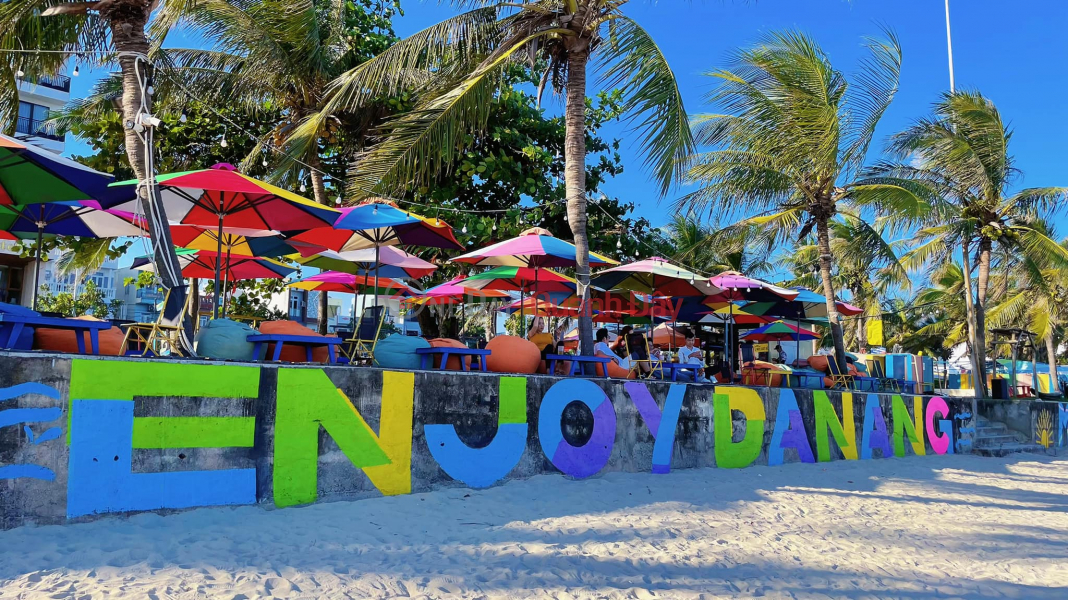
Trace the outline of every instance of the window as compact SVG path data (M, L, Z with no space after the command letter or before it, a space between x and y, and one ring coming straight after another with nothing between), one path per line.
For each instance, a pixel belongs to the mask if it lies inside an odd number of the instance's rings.
M20 304L23 283L23 268L20 267L0 265L0 302L4 302L14 304Z
M49 117L50 110L46 107L28 102L20 101L18 117L16 125L16 132L23 135L45 137L51 139L62 140L63 136L57 135L52 127L46 126L45 122Z

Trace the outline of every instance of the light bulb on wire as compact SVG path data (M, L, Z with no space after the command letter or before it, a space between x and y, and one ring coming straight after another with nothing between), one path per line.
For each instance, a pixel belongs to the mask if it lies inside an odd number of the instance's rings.
M464 234L466 234L468 231L466 224L462 227L462 231L460 231Z
M19 69L16 71L16 75L19 79L20 78L24 77L25 73L24 72L21 68L17 68Z
M342 203L342 195L340 194L336 197L335 204L337 205L341 205Z
M302 181L300 185L299 190L302 194L303 193L307 191L307 188L304 181Z
M373 209L373 215L377 215L378 213L378 208L377 204L376 204Z
M188 119L187 114L187 113L183 110L178 120L182 123L186 123Z
M80 73L79 72L79 67L76 65L72 73L73 78L74 77L78 77Z
M226 139L224 134L220 142L220 146L224 148L228 147L228 143Z

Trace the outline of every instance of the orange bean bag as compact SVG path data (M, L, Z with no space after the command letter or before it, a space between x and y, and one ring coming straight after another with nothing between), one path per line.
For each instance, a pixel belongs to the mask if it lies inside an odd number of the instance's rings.
M77 340L75 332L66 330L35 328L33 348L38 349L59 352L78 353ZM100 355L118 356L125 334L117 327L113 326L109 329L98 331L98 347ZM87 332L82 333L87 353L91 351L90 338ZM103 320L87 315L74 318L78 320L101 321Z
M636 377L636 372L632 370L624 368L612 361L605 365L599 364L596 365L597 373L598 376L603 376L606 369L602 367L607 367L608 378L633 379ZM602 353L595 356L604 357Z
M808 358L808 366L811 368L821 372L828 373L829 371L827 364L828 355L813 355Z
M325 337L297 322L289 320L283 321L267 321L260 323L259 332L263 334L279 334L321 337ZM306 362L306 352L304 347L292 345L284 345L279 360L291 362ZM329 355L326 347L313 348L312 357L313 362L328 363ZM268 343L265 356L269 357L273 356L275 343ZM257 358L262 360L262 356Z
M469 347L457 340L446 338L436 338L428 340L428 342L432 348L441 347L448 347L465 349ZM456 356L450 356L446 364L446 370L458 371L461 370L460 357ZM434 362L428 366L432 369L438 369L441 357L432 355L429 360ZM466 356L463 359L463 368L467 370L470 366L470 357Z
M487 358L487 367L489 371L505 373L535 374L541 364L541 354L538 348L534 343L519 337L503 335L494 337L485 347L492 352Z

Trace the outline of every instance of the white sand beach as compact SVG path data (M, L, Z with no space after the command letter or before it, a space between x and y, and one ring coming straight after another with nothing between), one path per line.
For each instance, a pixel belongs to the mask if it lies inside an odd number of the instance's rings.
M614 473L584 481L569 481L561 476L542 476L481 491L456 488L431 493L277 510L250 507L196 510L167 516L148 514L66 526L26 527L0 533L0 598L374 598L903 598L1068 598L1068 460L1019 454L1001 459L960 456L930 457L755 468L682 470L666 475Z

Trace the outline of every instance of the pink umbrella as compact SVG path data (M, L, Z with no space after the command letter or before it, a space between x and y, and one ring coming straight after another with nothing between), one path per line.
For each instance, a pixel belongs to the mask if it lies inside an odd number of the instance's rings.
M726 302L729 306L729 313L732 321L734 301L763 301L794 300L800 292L781 287L753 278L747 277L738 272L726 271L709 279L708 284L710 291L717 288L721 291L712 293L706 298L705 303L711 305ZM727 362L729 368L733 374L733 348L730 342L730 320L725 323L727 333L725 347L729 348Z

